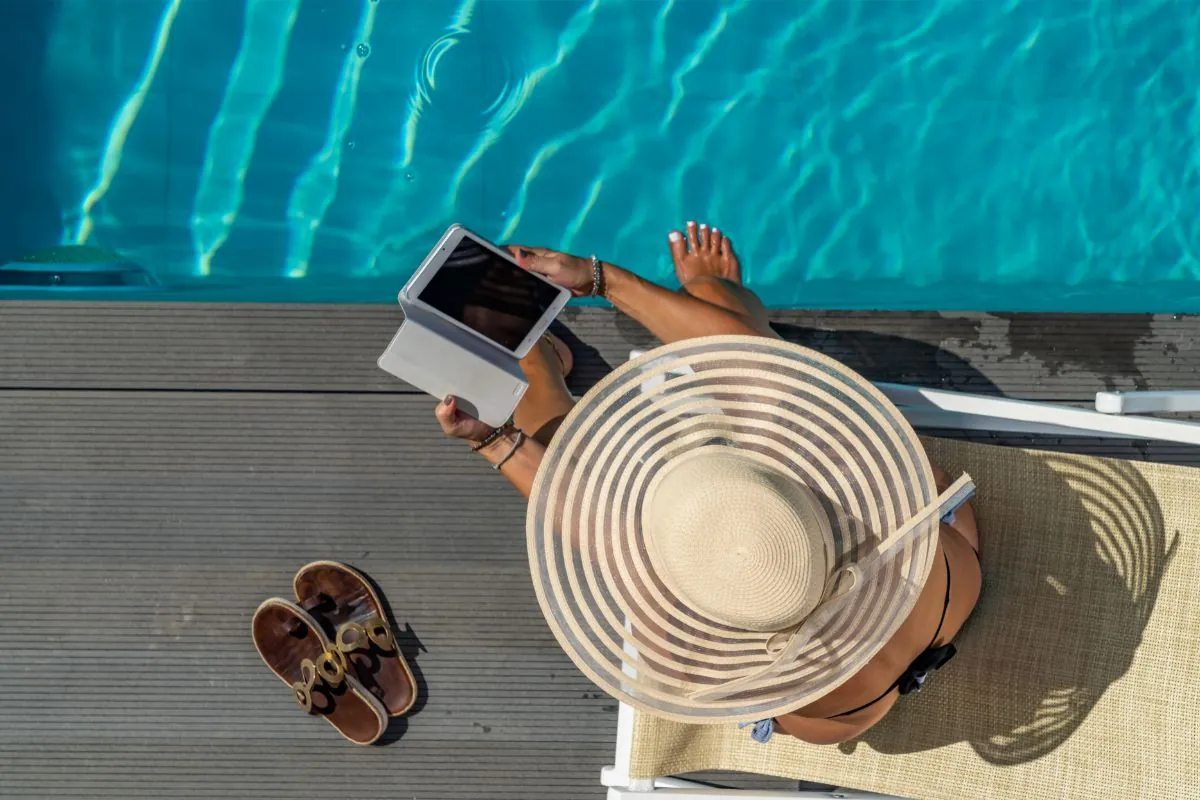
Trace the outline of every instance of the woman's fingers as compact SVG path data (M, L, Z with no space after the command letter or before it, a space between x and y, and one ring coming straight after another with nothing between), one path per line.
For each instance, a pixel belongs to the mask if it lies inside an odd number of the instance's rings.
M511 245L507 248L520 266L529 271L546 276L551 275L553 270L557 265L551 256L558 255L543 248L534 248L516 245Z
M562 255L562 254L556 251L540 247L532 247L520 245L509 245L506 248L513 256L517 261L523 265L527 262L534 262L542 260L551 260Z
M592 285L591 264L576 257L546 248L509 245L508 249L520 266L528 271L544 276L554 283L568 289L577 294L584 294Z
M440 401L435 409L435 415L444 433L450 435L454 435L454 430L457 413L457 405L454 396L448 396Z
M478 423L475 419L460 411L455 397L447 396L436 407L435 414L444 432L449 435L461 438L467 434L466 429L473 423Z

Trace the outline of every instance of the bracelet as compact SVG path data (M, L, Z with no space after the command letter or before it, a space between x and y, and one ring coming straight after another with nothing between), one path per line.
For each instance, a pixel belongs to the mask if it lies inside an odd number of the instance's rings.
M591 297L603 296L603 274L602 263L596 255L591 255L591 262L593 277L593 283L591 291Z
M497 440L505 431L509 429L512 424L511 417L508 421L495 428L481 441L476 445L472 446L472 452L478 452L485 448Z
M511 447L498 463L493 465L493 469L499 471L511 458L525 439L524 431L518 430L517 435Z

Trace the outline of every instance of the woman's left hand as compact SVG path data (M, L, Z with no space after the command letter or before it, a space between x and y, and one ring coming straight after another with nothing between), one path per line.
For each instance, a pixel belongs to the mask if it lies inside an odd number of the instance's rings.
M552 282L571 291L575 297L590 295L594 278L591 260L544 248L513 245L507 247L522 268L543 276Z
M482 441L494 431L493 427L471 416L459 408L455 397L451 395L443 399L437 406L435 410L435 415L444 433L449 436L477 443Z

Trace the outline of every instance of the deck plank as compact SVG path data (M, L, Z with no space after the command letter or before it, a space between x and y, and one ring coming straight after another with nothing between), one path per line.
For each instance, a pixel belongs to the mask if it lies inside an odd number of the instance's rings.
M250 305L105 303L0 303L0 388L93 389L404 392L412 389L380 371L374 363L403 319L398 306ZM830 353L876 380L888 380L1034 399L1085 400L1101 389L1200 387L1200 317L1160 315L1023 315L780 311L773 314L778 329L788 338ZM581 391L626 359L630 348L652 346L654 339L636 323L600 308L571 308L561 317L579 364L571 388Z

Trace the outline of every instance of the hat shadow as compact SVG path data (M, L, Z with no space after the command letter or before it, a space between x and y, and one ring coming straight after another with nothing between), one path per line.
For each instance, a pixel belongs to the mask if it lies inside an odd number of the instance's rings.
M1089 715L1107 689L1127 672L1140 644L1178 540L1165 532L1162 512L1149 485L1131 463L1112 461L1081 462L1049 453L1044 459L1030 459L1029 470L1015 486L1034 487L1033 496L1001 496L1004 477L993 478L994 497L988 498L988 481L981 481L976 507L982 552L984 590L974 614L956 638L958 656L934 675L923 692L902 697L888 715L861 737L840 746L849 753L861 742L885 754L914 753L966 741L985 762L1011 766L1045 757L1068 740ZM1071 519L1092 521L1070 524Z

